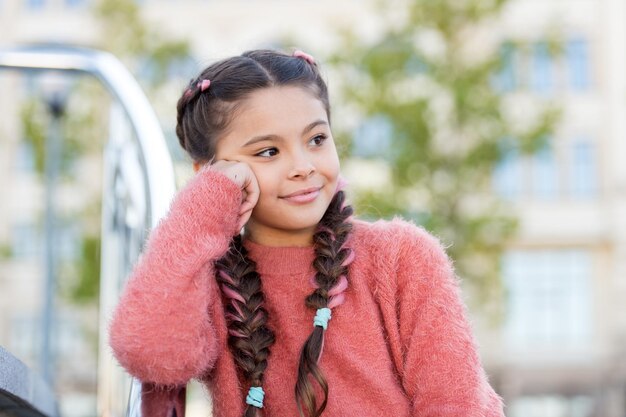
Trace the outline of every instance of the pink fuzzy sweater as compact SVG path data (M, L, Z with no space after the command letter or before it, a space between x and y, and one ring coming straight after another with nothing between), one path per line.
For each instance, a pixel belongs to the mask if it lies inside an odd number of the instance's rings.
M325 344L320 363L329 385L329 398L324 417L354 416L503 417L502 403L488 383L479 358L451 264L438 241L422 229L400 220L369 223L356 220L349 242L356 255L351 267L345 303L334 309L325 336ZM171 387L185 385L192 377L203 381L212 392L214 417L242 417L248 387L241 384L227 341L227 330L221 297L214 275L213 262L224 254L237 226L237 215L241 193L237 186L222 174L203 169L177 195L168 214L152 232L141 257L135 267L113 316L110 327L110 343L119 362L133 375L141 380ZM305 308L304 299L312 290L309 280L314 272L311 265L314 255L312 247L266 247L247 241L246 245L261 275L269 317L268 326L275 332L276 341L271 349L264 384L264 412L266 416L294 417L298 415L294 394L300 349L312 330L314 311ZM160 407L165 407L172 390L164 396Z

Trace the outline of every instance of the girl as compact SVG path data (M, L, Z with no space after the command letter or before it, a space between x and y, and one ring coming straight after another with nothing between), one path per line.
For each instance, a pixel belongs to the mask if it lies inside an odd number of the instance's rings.
M151 234L143 254L134 269L111 322L110 342L117 359L131 374L153 387L144 406L144 416L169 415L165 405L192 377L203 381L212 392L214 417L269 416L425 416L503 417L501 401L487 382L461 302L452 266L437 240L422 229L401 220L368 223L352 218L352 208L346 204L339 177L339 162L331 131L328 91L313 57L298 51L291 55L260 49L210 65L189 86L178 102L177 133L182 147L191 155L197 175L175 197L168 214Z

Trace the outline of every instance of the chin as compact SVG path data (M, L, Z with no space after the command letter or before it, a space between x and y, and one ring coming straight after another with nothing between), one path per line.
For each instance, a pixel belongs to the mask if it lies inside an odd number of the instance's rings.
M313 219L307 219L295 220L283 223L282 227L287 230L297 231L313 229L314 230L317 226L322 217L321 215L319 218Z

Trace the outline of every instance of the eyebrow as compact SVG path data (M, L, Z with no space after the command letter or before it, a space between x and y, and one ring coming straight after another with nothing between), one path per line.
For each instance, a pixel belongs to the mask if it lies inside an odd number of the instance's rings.
M281 139L280 136L273 134L269 134L267 135L255 136L245 143L242 147L246 147L260 142L268 140ZM301 135L304 135L311 130L320 125L328 125L327 121L320 119L318 119L305 127Z

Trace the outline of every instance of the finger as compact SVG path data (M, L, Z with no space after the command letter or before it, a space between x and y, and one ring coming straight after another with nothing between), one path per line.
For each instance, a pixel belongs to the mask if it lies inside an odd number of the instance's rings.
M242 214L246 212L252 211L256 205L258 201L258 198L254 198L254 196L250 196L252 197L245 200L242 204L240 208L239 213Z
M238 230L240 230L243 228L250 218L251 214L251 210L242 215L240 218L238 225Z
M247 208L251 205L253 208L257 203L260 195L260 191L257 180L252 171L250 169L250 174L244 187L245 196L245 200L242 206L246 206Z
M251 208L240 212L239 215L239 217L247 216L251 217L251 213L252 214L254 208Z
M240 208L239 213L241 215L246 212L251 211L252 211L255 206L256 206L257 200L250 200L246 199L242 204Z

